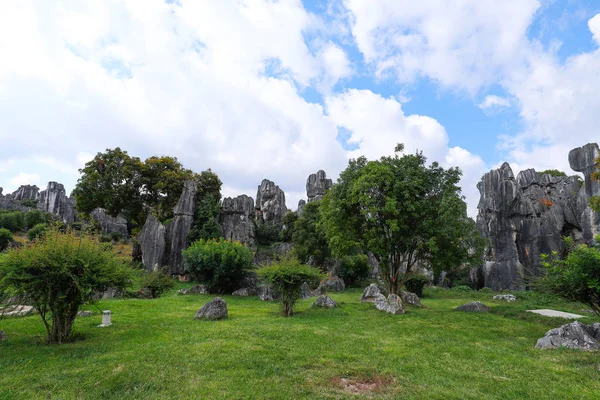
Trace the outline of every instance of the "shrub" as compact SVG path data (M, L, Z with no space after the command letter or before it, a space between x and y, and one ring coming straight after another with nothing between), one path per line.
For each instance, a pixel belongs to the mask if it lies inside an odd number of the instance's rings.
M123 235L121 233L117 232L113 232L109 234L109 235L112 241L116 243L123 239Z
M27 233L27 236L30 241L33 241L42 236L45 234L48 228L46 224L42 223L38 224L37 224L30 229Z
M206 240L202 239L190 245L183 253L185 271L190 274L193 280L200 282L208 286L210 292L215 293L230 293L240 288L251 266L253 258L252 252L245 246L238 242L234 242L222 239L214 239Z
M39 313L47 332L48 342L53 343L63 343L69 339L76 316L80 306L93 300L93 293L102 292L111 287L124 289L129 279L129 271L112 253L102 250L93 236L77 235L70 231L62 234L57 228L53 228L29 246L11 250L6 254L0 267L0 291L12 291L18 296L27 296L28 301Z
M12 243L14 239L12 234L9 230L4 228L0 228L0 252L1 252L7 249L10 244L11 243Z
M256 224L255 230L256 240L259 245L268 245L277 242L281 241L281 234L280 230L277 226L270 223L261 223Z
M25 228L24 212L20 211L7 211L0 213L0 228L4 228L9 230L12 232L16 232Z
M164 292L174 287L174 282L172 278L165 272L164 266L163 269L147 273L142 276L141 283L142 288L147 288L150 292L152 298L157 298L161 296Z
M359 255L347 256L342 259L340 265L340 271L339 275L347 286L351 286L358 283L364 279L368 278L370 270L369 271L368 256L360 253Z
M461 292L471 292L474 290L470 287L465 285L457 285L459 286L452 287L453 292L454 291Z
M567 248L571 247L571 250L565 259L560 259L556 252L550 256L544 255L542 259L542 265L546 268L547 274L536 282L536 287L571 301L577 301L588 305L594 312L600 316L600 249L589 247L584 245L573 247L567 242Z
M411 275L406 281L405 284L407 291L414 293L419 297L423 297L423 289L425 285L429 284L430 281L428 277L421 275L415 275Z
M113 241L112 236L107 234L103 234L99 237L99 241L103 243L112 243Z
M318 282L323 276L318 269L299 262L296 258L290 257L286 257L278 262L261 268L257 271L257 275L265 281L273 285L281 294L281 315L288 317L293 315L294 306L296 302L300 297L301 292L300 288L304 282L308 282L309 284Z
M37 206L37 200L31 199L25 199L21 201L21 204L27 207L36 208Z
M487 287L484 287L480 289L477 291L480 293L493 293L493 290L492 289Z
M50 218L44 213L39 210L36 209L26 212L24 217L25 225L30 229L38 224L44 224L50 222Z
M74 231L81 231L83 227L83 224L80 222L75 222L71 223L71 229Z

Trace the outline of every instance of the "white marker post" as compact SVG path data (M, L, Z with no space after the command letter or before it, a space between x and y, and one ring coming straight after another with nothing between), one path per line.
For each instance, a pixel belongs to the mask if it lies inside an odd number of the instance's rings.
M104 310L102 314L102 324L98 326L101 327L107 327L111 325L111 311L109 310Z

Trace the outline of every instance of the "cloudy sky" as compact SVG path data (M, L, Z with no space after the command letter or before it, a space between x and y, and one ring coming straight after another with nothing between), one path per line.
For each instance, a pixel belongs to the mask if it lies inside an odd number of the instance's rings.
M295 209L299 199L305 196L306 176L322 168L335 179L351 157L364 155L372 159L391 154L396 143L405 143L407 151L422 150L429 160L464 170L463 187L473 217L479 196L475 186L482 174L508 160L515 170L557 168L571 173L567 159L569 149L600 139L600 1L589 0L216 0L1 0L0 9L0 185L7 194L23 183L44 186L49 180L62 181L70 192L78 179L78 169L96 153L119 146L141 159L155 154L175 156L197 172L211 167L222 178L226 197L244 193L255 196L257 186L264 177L275 181L286 193L289 208Z

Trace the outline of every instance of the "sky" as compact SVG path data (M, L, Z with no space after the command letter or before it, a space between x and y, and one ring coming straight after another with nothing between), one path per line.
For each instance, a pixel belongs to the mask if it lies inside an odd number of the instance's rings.
M306 177L322 168L334 180L351 159L364 154L369 160L393 154L396 143L404 143L406 152L422 151L430 162L436 161L445 167L458 166L463 172L462 187L471 217L476 216L479 194L476 185L482 175L507 160L515 172L528 168L562 170L570 174L568 150L600 139L600 0L583 0L219 0L1 0L0 5L0 185L7 194L28 183L44 188L48 181L59 181L71 192L80 176L78 170L97 153L117 146L142 159L154 155L176 156L186 167L198 172L210 168L223 180L223 196L249 195L254 197L262 179L271 179L285 191L288 208L294 209L305 194Z

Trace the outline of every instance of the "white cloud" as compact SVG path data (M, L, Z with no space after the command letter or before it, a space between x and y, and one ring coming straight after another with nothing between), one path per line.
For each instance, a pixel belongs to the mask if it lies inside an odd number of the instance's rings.
M10 181L10 183L15 189L22 185L39 185L40 181L40 176L36 174L19 173L17 176L13 177Z
M539 0L465 0L460 2L396 0L382 0L375 2L368 0L345 0L344 3L351 14L351 29L356 42L366 61L374 65L379 74L393 73L402 82L410 82L421 75L435 80L445 87L453 87L475 93L483 86L493 83L507 70L520 61L523 45L527 43L526 32L540 4Z
M511 104L509 100L505 98L494 95L487 95L484 99L478 106L478 107L484 110L493 108L497 108L510 107Z
M596 14L595 16L588 21L588 26L592 34L595 41L600 45L600 14Z

